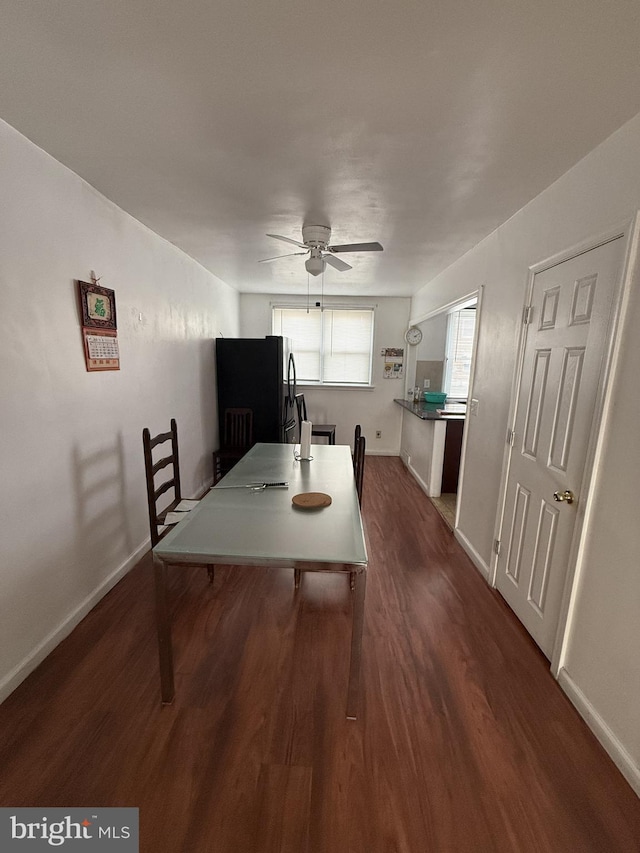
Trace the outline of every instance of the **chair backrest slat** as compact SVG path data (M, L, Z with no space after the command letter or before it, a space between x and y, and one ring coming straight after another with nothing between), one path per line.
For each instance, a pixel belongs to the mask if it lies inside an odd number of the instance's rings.
M166 481L159 487L154 491L154 496L155 502L165 493L171 489L175 487L176 483L175 478Z
M159 471L163 469L169 465L174 463L174 454L163 458L155 462L152 467L152 472L154 477Z
M238 448L243 448L248 449L252 443L253 425L252 427L253 415L253 411L249 408L228 408L225 412L225 434L223 437L223 446L225 449Z
M163 443L171 439L172 434L170 431L165 433L160 434L150 439L150 445L151 449L152 449L159 444Z

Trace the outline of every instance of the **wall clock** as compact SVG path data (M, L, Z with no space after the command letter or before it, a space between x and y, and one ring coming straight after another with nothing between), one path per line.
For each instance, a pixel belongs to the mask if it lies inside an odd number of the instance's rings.
M422 339L423 335L421 330L417 327L413 326L408 329L405 334L405 339L407 343L414 346L420 343Z

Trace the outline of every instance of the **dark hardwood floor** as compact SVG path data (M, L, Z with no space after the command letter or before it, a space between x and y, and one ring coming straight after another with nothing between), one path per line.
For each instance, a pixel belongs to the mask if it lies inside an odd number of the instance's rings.
M150 558L146 557L0 707L0 806L139 806L142 850L146 853L272 853L493 853L623 853L640 850L640 802L549 674L547 663L497 594L490 590L460 548L441 517L396 458L367 457L363 506L371 553L366 606L360 719L345 720L350 628L349 576L305 575L296 594L291 571L219 568L211 588L205 569L172 570L177 695L173 707L160 706Z

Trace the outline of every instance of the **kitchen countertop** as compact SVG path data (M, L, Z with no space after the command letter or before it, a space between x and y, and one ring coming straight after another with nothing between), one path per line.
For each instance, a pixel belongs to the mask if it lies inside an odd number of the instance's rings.
M447 405L428 403L421 401L417 403L404 399L395 398L393 401L422 420L464 420L466 417L466 408L464 411L460 404L447 404L453 407L454 405L456 409L447 411Z

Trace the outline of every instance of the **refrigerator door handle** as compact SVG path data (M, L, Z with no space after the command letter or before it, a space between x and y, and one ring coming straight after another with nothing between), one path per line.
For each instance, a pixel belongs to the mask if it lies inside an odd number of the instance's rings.
M290 406L293 407L295 400L297 382L296 381L296 372L295 361L293 353L289 354L287 379L288 389L288 398Z

